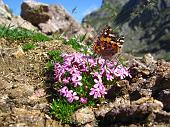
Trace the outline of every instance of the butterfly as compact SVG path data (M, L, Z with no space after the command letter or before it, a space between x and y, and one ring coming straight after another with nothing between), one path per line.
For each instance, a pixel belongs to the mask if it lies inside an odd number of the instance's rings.
M119 36L117 33L113 32L112 28L109 26L108 26L102 30L97 39L98 40L94 42L93 47L94 52L100 55L105 57L109 57L121 52L121 50L123 46L124 40L124 36Z

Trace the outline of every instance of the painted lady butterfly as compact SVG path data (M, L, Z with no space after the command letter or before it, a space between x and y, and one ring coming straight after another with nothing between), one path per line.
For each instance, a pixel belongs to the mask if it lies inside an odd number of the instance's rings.
M117 35L119 34L114 33L110 26L106 27L105 29L103 29L98 38L97 41L93 44L93 48L94 52L100 55L105 57L109 57L115 55L115 54L120 52L124 42L124 37L122 36Z

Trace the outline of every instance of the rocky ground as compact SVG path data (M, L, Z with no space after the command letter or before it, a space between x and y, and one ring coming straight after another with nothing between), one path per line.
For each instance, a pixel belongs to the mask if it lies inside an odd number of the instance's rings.
M46 113L49 108L49 104L47 100L46 87L45 80L46 82L45 71L45 65L47 61L48 57L47 53L51 50L58 49L62 50L64 52L71 52L75 51L68 46L63 45L60 41L42 42L37 43L37 48L24 52L17 42L12 43L4 39L0 39L0 78L0 93L1 97L0 98L0 127L7 126L18 127L27 126L59 126L57 122L52 120Z
M49 60L48 51L58 49L64 52L76 52L72 48L64 44L60 41L55 40L47 42L36 42L37 48L27 51L23 51L19 43L14 41L2 39L1 37L0 42L0 80L0 126L4 127L8 126L17 127L28 126L30 127L35 126L39 127L40 126L49 127L68 126L70 125L63 125L58 121L52 118L49 113L50 105L49 96L53 95L49 92L50 84L45 81L47 81L46 72L46 65L48 58ZM131 71L133 78L125 80L119 82L108 91L108 98L114 100L109 103L104 103L92 108L89 107L80 109L73 114L73 120L76 126L98 126L102 127L125 126L170 126L170 99L170 63L163 61L155 61L152 56L148 54L142 59L136 59L133 57L127 57L131 66Z
M76 51L69 46L63 44L61 40L54 39L50 41L42 42L35 42L36 48L26 51L21 48L25 40L17 41L1 37L0 40L0 127L60 127L73 126L73 125L66 125L53 118L50 114L51 97L53 93L50 82L48 82L49 78L47 71L46 64L50 57L47 52L54 50L58 50L69 53ZM170 63L163 60L154 60L151 54L146 54L143 58L139 58L126 54L122 54L128 63L130 67L132 78L127 79L117 82L108 92L107 96L105 97L112 100L108 103L104 102L96 107L79 108L73 115L74 126L86 127L112 127L116 126L129 127L147 126L166 127L170 127ZM0 0L0 24L6 24L7 26L12 23L16 27L22 27L27 28L29 24L29 29L38 31L43 30L49 34L53 33L59 35L64 32L68 32L67 38L78 33L89 33L88 38L92 37L91 30L89 31L78 24L68 15L66 11L62 10L64 8L57 6L50 6L39 3L24 3L22 6L23 10L22 14L23 20L20 16L19 18L12 15L4 3ZM36 17L46 16L48 17L44 19L46 23L42 23L42 18L34 24L30 17ZM27 15L27 8L34 10ZM64 26L56 24L56 22L60 22ZM48 26L53 23L56 27ZM54 8L58 8L58 11L54 12ZM56 19L55 16L56 15L61 18ZM31 20L29 22L23 19ZM55 14L51 15L53 11ZM42 6L42 8L37 8Z

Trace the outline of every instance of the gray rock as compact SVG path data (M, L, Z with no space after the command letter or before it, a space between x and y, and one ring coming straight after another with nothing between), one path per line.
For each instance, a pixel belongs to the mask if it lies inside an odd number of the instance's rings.
M163 103L164 107L164 108L166 111L170 111L170 89L165 89L167 90L162 90L159 94L158 100L159 100Z
M12 12L11 14L9 7L5 4L4 3L2 0L0 0L0 17L3 17L8 19L9 17L9 20L12 16Z
M163 105L160 101L154 100L151 98L142 98L134 102L130 105L121 105L118 107L113 107L111 111L106 114L104 120L106 125L104 126L108 125L125 124L131 124L133 123L145 121L146 122L152 122L154 119L154 115L151 114L155 111L161 111L162 107L163 109Z
M0 91L8 89L12 87L12 84L9 83L1 77L0 78Z
M32 95L34 91L34 87L30 85L26 84L17 84L17 86L15 88L11 89L10 88L7 92L9 95L9 97L14 99L18 98L27 97Z
M0 123L3 125L4 124L5 127L5 124L11 126L36 126L41 127L39 126L43 127L45 124L45 118L44 114L40 112L35 110L29 111L23 108L14 108L12 111L12 113L6 117L6 121L3 123Z
M23 2L21 6L21 17L22 17L26 20L30 22L35 25L37 25L41 23L45 23L51 18L48 12L49 12L49 9L47 4L40 3L32 1L25 1L27 2Z
M158 97L158 93L159 93L163 90L170 89L170 63L166 63L166 62L158 66L157 75L156 81L154 86L152 88L152 94L153 94L152 96Z
M22 3L21 8L21 17L26 20L30 22L39 28L43 33L48 34L52 34L56 33L62 34L64 33L68 36L66 37L70 37L74 35L83 35L87 32L87 36L89 35L90 31L88 31L88 32L76 21L74 19L62 6L58 5L50 5L38 2L32 1L26 1Z
M2 2L4 1L0 0L0 20L1 18L0 23L0 25L2 25L10 27L18 27L25 28L31 30L37 30L37 28L35 27L29 22L23 19L19 16L14 16L7 5Z
M130 101L128 96L126 95L122 97L116 98L114 102L110 102L105 104L101 104L96 108L94 108L95 117L98 118L104 118L107 113L113 109L113 107L118 107L122 105L130 105Z
M84 124L90 123L95 124L96 121L94 113L90 107L85 107L87 108L82 108L77 110L72 116L72 118L75 124L79 126L86 125Z

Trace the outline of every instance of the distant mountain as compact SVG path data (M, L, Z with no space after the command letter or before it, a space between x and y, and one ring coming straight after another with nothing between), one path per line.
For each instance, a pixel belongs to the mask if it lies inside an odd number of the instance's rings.
M100 31L105 25L109 25L113 27L115 31L117 31L124 35L125 37L124 51L127 52L131 53L135 55L141 55L147 53L151 53L157 57L158 58L163 58L170 61L170 0L103 0L103 1L102 5L100 9L84 17L83 22L89 23L90 25L94 27L96 31Z
M83 18L83 23L85 22L91 24L96 30L100 30L102 26L108 25L113 26L115 22L114 21L121 9L125 4L126 2L127 4L128 0L103 0L102 5L100 9L91 13Z

